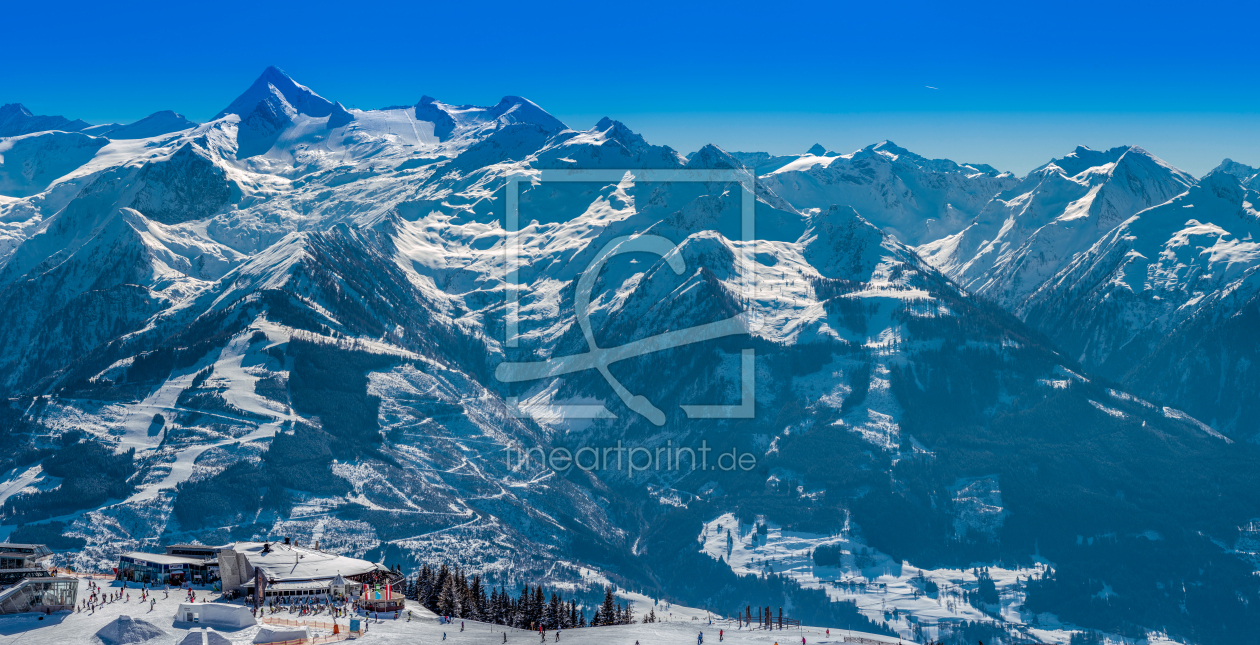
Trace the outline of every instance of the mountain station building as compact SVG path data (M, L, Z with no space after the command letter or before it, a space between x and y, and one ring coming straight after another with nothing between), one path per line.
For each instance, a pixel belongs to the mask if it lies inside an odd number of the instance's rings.
M402 581L402 575L380 564L299 546L286 539L282 542L239 542L219 550L219 559L224 591L235 590L245 595L253 595L259 588L258 576L264 577L261 585L263 598L315 596L336 596L351 597L362 596L367 585L384 583L393 586ZM401 594L391 594L396 598L401 598Z
M53 554L44 544L26 544L4 543L0 545L0 614L68 610L73 610L77 602L78 579L59 575L43 566L42 561Z

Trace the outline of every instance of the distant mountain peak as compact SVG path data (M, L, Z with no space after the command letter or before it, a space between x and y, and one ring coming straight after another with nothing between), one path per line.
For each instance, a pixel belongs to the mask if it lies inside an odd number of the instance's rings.
M1208 173L1204 178L1218 172L1222 172L1230 174L1236 177L1245 185L1253 189L1260 188L1260 168L1254 167L1241 163L1235 161L1229 158L1225 158L1219 165Z
M629 149L634 150L640 147L649 145L643 137L632 130L622 122L604 116L595 126L594 130L598 131L604 134L606 138L615 140L623 144Z
M1174 167L1141 147L1132 145L1115 147L1105 150L1095 150L1081 144L1063 157L1054 159L1031 172L1029 176L1061 173L1067 177L1076 177L1088 171L1110 165L1114 166L1105 174L1113 176L1119 173L1136 173L1141 176L1170 174L1176 182L1186 186L1192 185L1195 181L1194 177Z
M80 131L91 125L81 120L70 120L59 115L53 116L35 115L21 103L11 103L0 106L0 137L8 137L44 131L57 130L72 132Z
M824 156L827 152L826 148L817 143L807 150L807 154L818 156Z
M299 84L277 67L269 65L252 85L226 108L215 116L215 120L233 113L243 118L252 113L260 102L277 97L292 106L297 113L315 117L329 116L333 110L333 104L307 87Z
M11 103L0 106L0 119L17 115L29 117L34 115L21 103Z
M713 144L707 144L689 157L685 167L691 169L740 169L744 168L743 164L721 148Z
M600 119L594 126L596 130L603 131L613 128L621 128L629 130L624 124L607 116Z
M885 140L877 144L870 146L871 149L892 152L898 154L910 153L910 151L898 145L891 140Z
M566 125L536 104L524 97L509 95L502 98L498 104L488 110L488 116L497 120L505 120L517 123L527 123L539 126L548 131L555 132L567 129Z
M1202 178L1196 188L1210 191L1219 198L1226 200L1241 207L1246 191L1240 177L1224 170L1214 169Z
M198 126L198 124L171 110L162 110L154 113L133 123L124 125L116 124L105 126L95 126L85 129L85 133L106 137L113 140L142 139L185 130Z
M531 124L551 133L568 129L565 124L528 99L512 95L504 96L495 105L488 107L465 104L461 105L449 104L424 94L414 107L417 120L434 123L434 133L440 140L447 141L457 130L462 131L480 128L496 123L501 125L518 124Z

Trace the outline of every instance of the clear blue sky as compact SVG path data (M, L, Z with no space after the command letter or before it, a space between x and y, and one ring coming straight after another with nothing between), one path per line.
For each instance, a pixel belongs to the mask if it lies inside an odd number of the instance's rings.
M35 112L102 122L130 122L160 109L173 109L197 121L207 120L249 85L266 66L274 64L327 98L362 108L415 103L424 93L452 103L490 104L507 94L525 95L575 128L586 128L607 114L649 138L687 153L710 141L729 150L802 151L815 142L845 152L886 138L923 155L986 163L1022 174L1079 144L1097 148L1134 143L1199 176L1225 157L1260 166L1260 49L1255 44L1255 3L968 2L816 4L764 1L756 4L665 2L574 3L408 2L382 6L364 2L132 3L109 5L71 0L59 4L12 3L4 9L6 63L0 67L0 102L21 102Z

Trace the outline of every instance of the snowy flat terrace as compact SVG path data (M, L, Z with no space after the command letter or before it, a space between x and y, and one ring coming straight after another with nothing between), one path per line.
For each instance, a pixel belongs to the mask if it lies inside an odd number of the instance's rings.
M0 645L100 645L94 637L96 632L122 615L150 622L166 634L145 642L153 645L172 645L201 625L174 621L175 613L184 598L184 591L172 590L167 599L159 589L154 595L157 601L153 610L138 601L138 590L130 587L131 601L108 604L93 613L58 613L40 620L36 614L0 616ZM575 645L654 645L666 643L694 643L702 630L706 645L718 643L719 629L726 629L723 642L735 645L791 645L805 638L807 645L845 642L846 633L841 626L830 627L830 638L825 627L807 627L790 630L729 630L726 623L709 624L703 620L686 619L654 623L566 630L560 635L560 642ZM366 645L413 645L435 643L446 645L500 645L505 641L516 645L540 643L538 633L463 620L464 631L460 632L461 620L442 626L434 614L412 601L406 601L413 618L410 622L405 618L368 621L366 635L354 641ZM246 645L252 642L259 625L236 630L217 630L235 645ZM899 643L895 638L854 632L851 636L865 638L866 642ZM198 590L197 601L217 600L218 594ZM325 613L311 619L325 624L330 619ZM85 580L81 585L79 598L86 597L87 587ZM301 619L297 616L282 612L277 617L287 619ZM555 644L555 633L549 632L546 643ZM342 618L337 622L346 626L348 619ZM112 586L108 590L117 591L120 587Z

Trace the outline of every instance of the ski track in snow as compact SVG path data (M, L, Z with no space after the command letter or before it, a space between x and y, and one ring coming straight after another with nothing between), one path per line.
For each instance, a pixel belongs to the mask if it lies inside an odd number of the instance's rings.
M135 446L138 451L159 449L164 428L153 435L149 433L154 413L168 414L180 411L215 417L252 425L258 421L219 413L188 409L177 405L178 396L190 386L196 374L207 367L214 368L210 378L227 380L230 386L222 395L229 404L247 412L273 417L274 421L263 423L247 435L184 448L177 451L175 460L169 464L170 472L159 482L145 485L124 502L129 504L153 499L163 490L171 490L191 477L196 459L208 449L273 438L286 421L298 419L293 413L282 414L262 403L262 398L253 392L253 387L258 377L246 372L243 366L245 359L251 355L250 338L259 327L271 327L266 331L277 333L274 325L262 325L257 323L232 339L213 359L206 359L172 377L141 403L130 407L125 425L127 432L119 443L119 452Z

